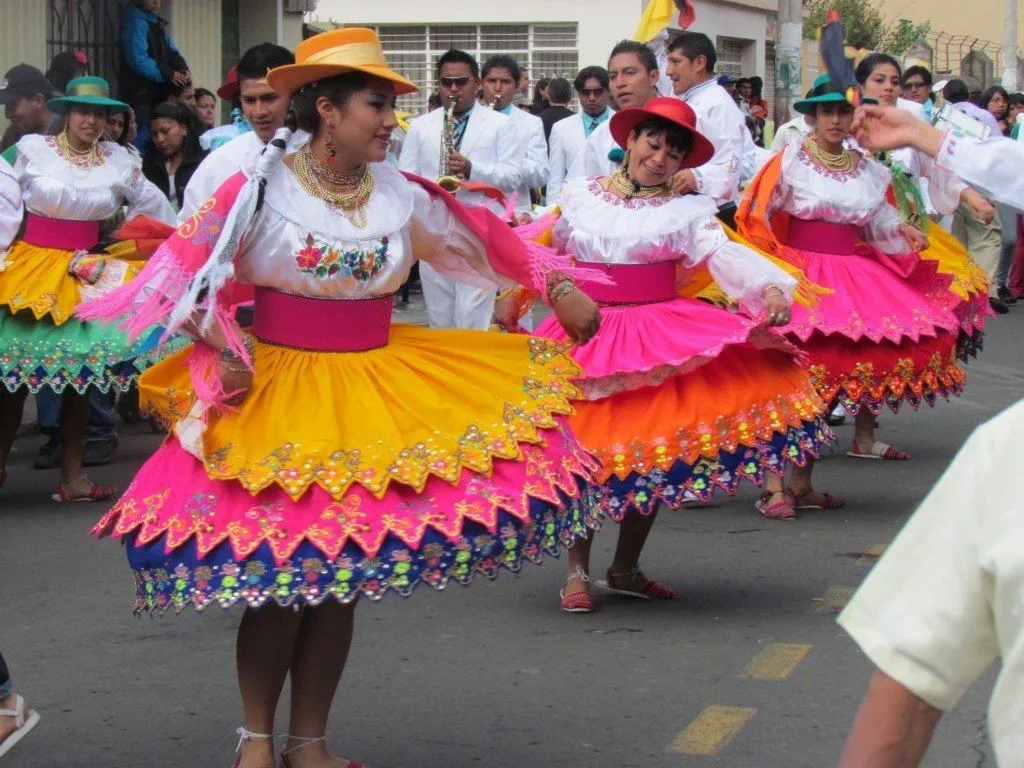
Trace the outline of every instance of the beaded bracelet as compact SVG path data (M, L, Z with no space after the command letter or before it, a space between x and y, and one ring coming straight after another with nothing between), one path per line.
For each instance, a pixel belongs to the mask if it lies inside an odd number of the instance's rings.
M571 280L565 279L554 287L548 291L548 302L553 305L566 296L577 290L576 286Z
M220 363L230 370L238 373L249 369L244 366L244 359L239 355L229 346L225 346L220 350L219 355ZM242 334L242 340L245 351L250 363L254 360L255 352L255 343L253 337L248 334ZM232 363L243 363L243 367L232 366Z

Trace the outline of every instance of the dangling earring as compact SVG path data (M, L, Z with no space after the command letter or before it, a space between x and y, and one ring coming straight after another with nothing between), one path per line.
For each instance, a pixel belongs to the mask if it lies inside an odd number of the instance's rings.
M337 154L335 148L333 140L333 135L330 128L329 130L326 143L327 155L327 161L329 165L333 165Z

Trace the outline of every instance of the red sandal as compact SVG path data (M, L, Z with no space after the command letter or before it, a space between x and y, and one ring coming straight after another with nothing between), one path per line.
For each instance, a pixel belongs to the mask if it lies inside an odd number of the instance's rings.
M804 503L801 501L811 495L815 491L811 490L803 494L797 494L790 488L786 491L794 500L793 505L794 509L798 510L807 509L815 509L834 510L846 507L846 501L838 497L834 497L827 493L821 493L822 499L822 503Z
M324 741L326 737L297 737L289 734L288 739L303 742L298 745L282 752L280 756L281 764L281 768L294 768L288 754L320 741ZM348 768L366 768L368 767L354 761L348 761Z
M592 597L587 591L566 595L565 588L569 582L575 579L580 579L585 585L592 580L580 565L567 576L559 593L561 610L571 613L594 613L594 605Z
M754 507L766 518L770 520L783 521L795 520L797 516L794 506L795 501L790 493L783 491L766 491L759 498ZM773 504L769 503L775 494L782 495L782 500Z
M649 600L669 600L678 598L678 593L675 589L648 578L643 574L638 563L629 573L613 573L610 567L606 573L606 580L596 582L597 585L613 593L638 599ZM626 590L616 586L615 580L621 577L631 577L643 580L643 587L638 591Z
M69 496L66 491L63 482L58 482L57 490L51 497L52 501L61 503L68 502L102 502L110 499L117 495L117 488L110 486L100 486L92 483L85 478L89 483L90 489L86 495Z
M847 456L851 457L868 459L883 460L891 460L902 461L910 459L910 453L897 449L886 443L875 440L868 451L861 451L858 446L855 439L852 444L851 450L847 452Z

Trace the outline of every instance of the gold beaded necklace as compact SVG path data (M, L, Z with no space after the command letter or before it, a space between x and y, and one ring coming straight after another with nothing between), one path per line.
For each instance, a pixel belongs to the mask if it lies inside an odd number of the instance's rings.
M606 185L609 190L619 193L626 199L648 199L660 196L673 196L668 182L655 185L644 185L632 178L624 165L607 177Z
M322 200L332 207L339 208L354 226L361 229L367 225L366 206L375 187L375 176L367 163L350 172L338 172L321 165L312 153L311 144L307 143L297 152L293 165L293 171L300 184L308 194Z
M67 136L66 128L56 138L58 153L73 166L82 170L88 170L103 163L103 158L99 148L99 141L94 142L87 150L80 150L72 146Z
M836 173L847 174L853 171L856 161L854 154L844 147L839 153L833 154L823 149L816 140L818 134L814 133L804 141L804 149L818 164L830 171Z

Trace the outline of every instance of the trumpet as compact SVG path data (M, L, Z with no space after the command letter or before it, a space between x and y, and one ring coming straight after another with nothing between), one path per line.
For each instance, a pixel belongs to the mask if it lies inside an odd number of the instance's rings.
M494 110L497 104L500 100L500 94L496 94L486 108L489 110Z
M461 185L461 180L451 172L450 159L456 152L454 141L454 114L457 98L453 97L444 111L440 143L439 172L438 185L447 191L454 194Z

